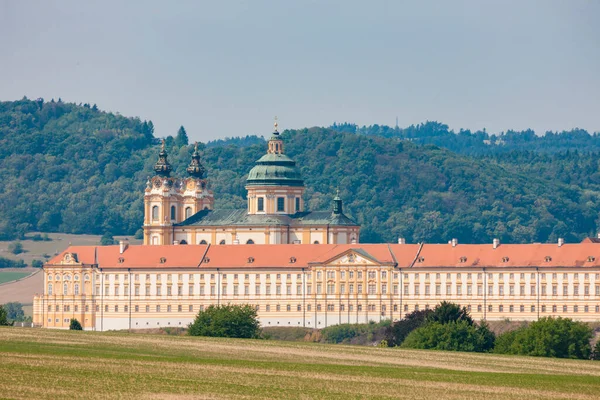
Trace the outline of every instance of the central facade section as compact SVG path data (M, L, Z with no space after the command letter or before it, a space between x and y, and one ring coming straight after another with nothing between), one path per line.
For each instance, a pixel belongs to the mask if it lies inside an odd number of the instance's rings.
M275 122L275 129L268 142L267 153L261 157L250 171L247 180L247 210L213 210L213 193L207 189L208 182L205 178L199 155L195 150L188 172L191 176L187 180L194 181L193 195L180 196L171 189L180 181L169 177L171 169L163 146L155 170L158 175L151 179L145 193L144 243L152 245L185 244L211 244L215 245L236 244L341 244L359 243L359 225L344 214L342 201L336 194L331 211L306 211L304 200L305 185L296 163L284 153L284 144ZM194 198L194 205L190 206L190 198Z

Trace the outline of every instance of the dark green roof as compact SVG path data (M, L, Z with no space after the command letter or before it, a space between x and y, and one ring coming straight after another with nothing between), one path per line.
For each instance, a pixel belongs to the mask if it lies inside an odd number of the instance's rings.
M243 209L237 210L203 210L199 212L182 222L174 225L179 226L283 226L319 225L342 226L359 226L356 222L343 214L334 214L330 211L302 212L291 215L248 215L247 210Z
M296 166L294 161L284 154L266 154L257 161L255 166L250 170L247 180L247 185L252 186L303 186L304 184L299 170Z

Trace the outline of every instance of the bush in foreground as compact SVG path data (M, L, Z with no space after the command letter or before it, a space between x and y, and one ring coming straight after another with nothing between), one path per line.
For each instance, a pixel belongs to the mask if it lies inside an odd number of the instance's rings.
M385 339L389 347L400 346L407 336L414 330L420 327L426 323L428 315L432 313L432 310L419 310L421 311L416 311L406 314L404 318L391 324L386 330Z
M229 305L210 306L205 310L199 312L193 323L188 326L188 334L192 336L226 337L233 338L258 338L260 333L260 325L256 310L252 305Z
M71 319L69 329L72 330L83 330L81 325L79 321L76 319Z
M586 359L590 357L591 351L590 340L592 336L592 329L583 322L574 321L568 318L559 318L546 317L532 323L528 326L503 334L498 337L495 353L564 358L571 358Z
M459 320L446 323L434 322L430 322L410 333L404 341L401 347L407 348L475 352L486 352L491 350L494 345L494 335L485 324L478 325L472 324L465 320Z
M9 326L10 324L8 321L7 312L3 306L1 304L0 306L0 326Z
M384 320L376 324L373 320L367 324L342 324L329 326L321 330L323 341L327 343L350 343L355 338L361 337L361 339L367 342L372 342L376 337L380 331L388 328L391 323L389 320Z

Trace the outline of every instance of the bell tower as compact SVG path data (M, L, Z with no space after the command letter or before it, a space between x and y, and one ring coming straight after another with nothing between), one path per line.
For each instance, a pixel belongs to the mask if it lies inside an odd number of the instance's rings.
M205 210L212 210L214 205L214 196L212 191L208 190L208 183L205 177L205 169L200 161L200 156L198 152L198 143L196 142L194 147L194 151L189 164L186 170L189 176L183 180L182 191L182 221L189 218L198 212Z

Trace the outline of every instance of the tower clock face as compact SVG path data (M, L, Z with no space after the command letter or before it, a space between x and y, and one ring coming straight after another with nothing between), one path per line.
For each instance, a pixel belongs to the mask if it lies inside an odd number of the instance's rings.
M187 189L189 190L193 190L195 188L195 184L193 180L191 180L187 182Z

